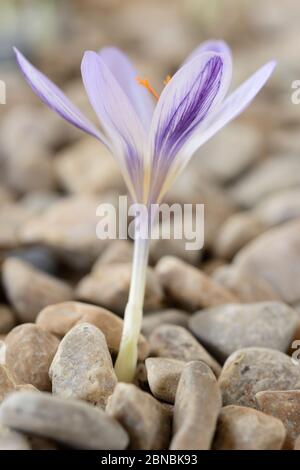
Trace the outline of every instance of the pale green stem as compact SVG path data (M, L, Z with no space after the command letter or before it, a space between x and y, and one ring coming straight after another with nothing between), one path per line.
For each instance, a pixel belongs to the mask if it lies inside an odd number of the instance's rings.
M122 337L118 356L115 365L115 371L119 381L126 382L132 382L133 380L137 364L138 350L137 346L142 323L144 298L149 250L149 239L137 238L134 243L134 250L130 289L128 302L125 311Z

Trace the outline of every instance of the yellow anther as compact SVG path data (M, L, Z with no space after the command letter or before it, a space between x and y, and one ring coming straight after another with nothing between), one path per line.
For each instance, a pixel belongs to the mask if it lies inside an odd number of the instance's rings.
M159 96L157 92L156 92L154 88L152 88L148 80L149 79L142 79L141 77L137 77L136 79L139 84L143 86L158 100L159 98Z
M167 85L171 79L172 78L171 75L167 75L164 81L163 82L164 85Z

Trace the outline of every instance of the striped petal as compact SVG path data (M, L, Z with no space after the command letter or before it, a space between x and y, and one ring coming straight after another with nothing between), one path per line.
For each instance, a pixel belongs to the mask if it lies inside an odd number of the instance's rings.
M43 102L62 117L76 127L95 137L104 143L107 147L111 147L104 135L97 129L95 125L84 116L81 112L63 93L58 87L39 71L15 48L14 49L18 64L26 80L32 89Z
M119 161L128 185L131 180L132 186L136 187L136 192L140 193L141 176L143 167L143 154L146 134L137 114L130 101L109 69L97 53L88 50L84 55L81 67L83 82L90 101L103 127L113 143L114 149L114 154Z
M136 82L137 73L126 55L120 50L114 47L108 47L100 50L99 55L110 70L129 99L136 112L140 118L143 125L146 130L149 130L152 118L154 108L154 104L148 92Z
M160 186L175 158L183 146L187 143L197 130L203 126L206 120L221 102L227 92L231 79L231 62L227 61L227 57L211 52L205 52L192 59L175 74L162 93L154 113L150 138L152 161L152 177L153 183L156 187Z
M194 135L187 146L184 150L186 157L190 156L203 144L228 123L244 111L245 108L249 105L265 84L273 72L276 65L276 61L270 61L262 67L225 99L217 111L207 121L205 129Z
M196 57L200 54L204 52L213 52L221 54L225 56L227 56L227 60L231 60L231 52L230 48L227 43L221 40L209 40L204 42L203 42L191 52L185 60L183 64L184 65Z

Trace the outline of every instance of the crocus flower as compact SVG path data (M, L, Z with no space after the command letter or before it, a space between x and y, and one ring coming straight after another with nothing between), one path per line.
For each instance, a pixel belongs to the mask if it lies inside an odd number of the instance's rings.
M148 205L160 202L168 189L188 162L195 151L218 131L245 109L267 81L276 65L274 61L269 62L262 67L232 93L228 94L232 73L232 61L230 49L223 41L207 41L192 52L172 78L168 80L160 96L151 86L147 80L138 78L134 69L127 57L117 48L103 48L99 53L90 51L85 52L81 66L82 79L91 104L101 124L101 130L82 114L80 110L47 78L25 59L21 53L15 49L18 63L28 83L43 102L72 124L99 140L108 148L119 163L130 194L134 201ZM115 367L119 380L131 381L134 375L137 359L137 342L141 327L147 265L148 261L149 240L138 236L135 241L131 284L128 303L125 312L123 333L119 353Z

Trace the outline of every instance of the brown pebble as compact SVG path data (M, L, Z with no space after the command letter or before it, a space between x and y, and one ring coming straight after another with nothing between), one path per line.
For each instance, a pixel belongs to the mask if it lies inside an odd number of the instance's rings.
M198 361L187 363L184 368L180 378L176 394L174 410L173 427L173 436L170 447L171 450L206 450L210 449L216 426L218 415L222 405L221 394L215 376L209 367L202 362Z
M237 299L231 292L215 282L215 281L198 269L174 257L167 256L161 259L156 266L156 271L168 297L174 302L182 308L192 312L204 307L212 307L220 304L237 302Z
M34 268L29 264L16 258L7 258L3 265L3 282L6 293L18 316L19 320L23 323L27 322L34 321L41 310L48 305L72 299L72 289L64 282Z
M224 406L233 404L236 405L257 408L257 403L255 397L256 393L267 390L287 390L300 389L300 370L299 366L293 363L291 358L282 352L271 349L251 347L239 350L234 353L228 358L223 367L219 380L219 384L222 392L223 402Z
M156 450L167 449L170 437L170 412L154 398L149 394L140 390L133 384L118 383L113 393L109 399L106 411L118 421L128 433L130 440L129 448L136 450Z
M0 402L2 401L7 394L14 390L16 386L14 378L9 370L5 365L1 364L0 365Z
M5 305L0 305L0 334L5 334L9 332L15 325L16 323L16 319L14 313Z
M97 306L80 302L63 302L63 303L51 305L42 310L39 314L36 320L36 324L47 331L57 336L62 337L74 326L79 323L89 323L99 328L104 333L109 350L112 355L116 355L119 349L120 342L123 328L123 320L119 317L108 310ZM143 335L140 335L138 344L139 360L144 360L147 356L149 351L149 347L147 342Z
M300 433L300 390L292 390L288 391L262 391L256 394L256 399L260 410L265 413L281 420L285 427L287 433L283 448L286 449L293 449L295 444L296 439Z
M42 329L37 325L28 323L15 327L7 336L5 341L6 345L6 362L18 384L31 384L40 390L51 390L51 383L48 374L49 368L59 344L59 340L54 336Z
M75 326L69 331L60 343L50 368L49 373L52 380L52 393L63 398L77 398L90 402L103 408L105 408L108 397L112 394L117 381L113 368L112 360L107 345L104 334L96 327L88 323L83 323Z
M250 408L231 405L222 408L218 421L217 430L213 446L214 450L280 450L284 441L286 433L284 426L280 420L269 416L259 411Z
M217 376L220 374L221 368L217 362L185 328L179 326L166 324L158 327L153 331L149 339L151 355L160 357L171 358L186 362L199 360L208 364Z
M164 310L160 310L155 312L150 312L144 316L142 323L142 331L145 336L148 337L154 329L160 325L165 324L172 324L180 326L186 327L189 319L189 315L185 312L181 310L173 309L168 309Z
M160 357L156 358L150 358L146 359L146 367L149 386L152 393L157 399L174 404L177 387L183 369L185 365L185 362L174 359Z
M122 316L124 312L127 303L131 276L131 263L124 263L120 264L114 263L115 264L104 265L98 270L84 277L79 283L76 289L76 297L80 300L93 303L108 309ZM163 292L156 274L149 266L147 269L147 278L145 295L144 310L160 309L163 297Z

